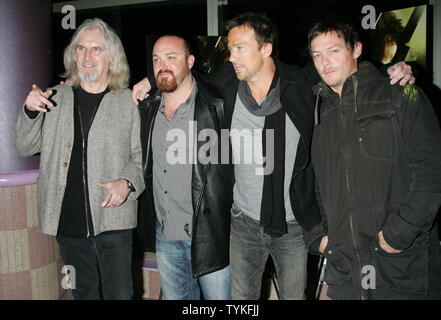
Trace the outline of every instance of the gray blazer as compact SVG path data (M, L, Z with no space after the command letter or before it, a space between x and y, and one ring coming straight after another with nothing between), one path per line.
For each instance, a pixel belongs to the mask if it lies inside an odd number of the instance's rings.
M131 90L126 89L121 92L110 92L105 95L100 105L89 132L88 141L87 173L91 213L95 235L112 230L133 229L137 224L137 198L145 188L142 169L142 154L140 138L140 122L139 113L131 98ZM74 138L73 117L73 91L70 85L58 85L51 89L57 92L50 98L57 103L48 113L41 113L34 119L30 119L22 108L13 132L13 143L20 154L25 156L41 153L40 162L40 175L38 179L38 213L41 231L49 235L56 235L58 227ZM101 204L105 197L107 190L97 186L98 182L110 182L121 178L129 180L136 187L136 192L132 192L125 203L115 208L101 208Z

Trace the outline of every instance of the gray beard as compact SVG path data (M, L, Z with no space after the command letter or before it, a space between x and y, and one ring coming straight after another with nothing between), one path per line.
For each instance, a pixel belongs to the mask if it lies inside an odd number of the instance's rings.
M99 75L95 72L92 72L85 74L80 70L79 72L79 76L81 80L89 84L95 82L97 80L98 76Z

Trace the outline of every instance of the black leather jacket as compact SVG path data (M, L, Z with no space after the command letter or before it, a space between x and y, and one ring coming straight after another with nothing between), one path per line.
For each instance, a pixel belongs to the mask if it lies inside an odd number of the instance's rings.
M314 103L312 89L313 84L317 83L318 75L312 65L302 69L296 66L286 64L275 59L280 78L280 100L287 114L296 127L300 134L300 139L297 150L289 192L292 207L295 218L304 231L309 231L320 222L320 215L318 205L315 197L314 174L312 166L310 152L314 123ZM215 90L218 95L224 98L224 110L226 125L230 129L239 83L232 65L229 61L223 65L216 73L207 75L195 73L196 77Z
M198 277L225 268L229 263L230 210L232 205L232 167L228 164L218 164L210 162L205 165L198 161L193 165L192 184L192 199L193 207L191 256L193 276ZM151 250L155 251L156 215L153 196L152 173L152 150L151 143L154 121L161 101L160 93L156 92L140 103L139 108L141 120L141 135L143 164L146 187L145 192L139 197L138 220L137 230L140 238ZM214 129L221 137L220 130L226 127L223 117L223 100L217 99L205 88L203 84L198 82L198 90L195 103L194 119L197 124L197 135L204 129ZM197 147L198 152L203 145L208 142L198 140Z

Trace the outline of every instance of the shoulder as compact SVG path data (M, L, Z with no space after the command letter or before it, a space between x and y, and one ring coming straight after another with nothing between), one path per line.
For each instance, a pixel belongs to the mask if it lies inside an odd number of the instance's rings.
M206 85L201 81L196 81L198 92L197 94L203 98L206 102L210 104L215 102L220 103L218 102L223 102L223 99L219 93L211 87Z
M432 104L422 89L414 85L410 84L403 85L405 86L393 85L394 89L392 97L393 104L400 110L405 113L414 112L419 112L421 111L426 112L429 110L430 114L434 110Z
M121 90L114 90L107 93L106 96L112 97L114 99L124 99L131 98L132 90L128 88Z
M296 65L286 63L280 60L275 60L280 70L282 70L288 72L300 73L300 67Z
M400 91L403 101L416 103L421 100L425 98L425 96L422 90L418 87L414 85L410 84L405 84L407 85L402 86Z
M136 107L136 104L133 102L132 97L132 90L127 88L125 89L116 91L111 91L106 94L105 97L110 100L112 104L116 104L115 103L119 104L124 107Z
M299 66L295 65L291 65L283 62L279 60L276 61L281 80L291 82L305 82L308 80L307 79L301 71Z
M47 90L56 90L60 92L65 92L72 91L72 86L68 84L60 84L47 88Z
M146 111L148 110L156 104L160 105L159 104L162 98L162 94L156 87L155 89L151 91L148 97L141 101L139 101L138 107L140 111Z
M385 86L391 89L391 99L396 102L403 103L409 103L416 104L426 100L425 94L420 88L416 86L411 84L407 84L403 86L398 84L390 85L388 80L383 82L384 87Z

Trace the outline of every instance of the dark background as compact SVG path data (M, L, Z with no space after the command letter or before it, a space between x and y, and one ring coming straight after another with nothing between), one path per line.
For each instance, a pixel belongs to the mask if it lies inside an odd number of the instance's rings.
M180 0L105 8L82 10L76 11L76 25L78 26L87 18L99 17L108 23L117 33L120 37L124 46L131 70L131 85L143 78L147 70L146 35L160 35L168 33L178 33L182 35L207 35L207 12L205 0ZM279 31L279 56L281 60L303 66L308 61L306 36L308 27L314 18L325 16L333 13L359 25L362 17L361 8L367 4L375 6L377 16L382 11L386 11L418 5L428 4L428 1L404 0L390 0L386 1L370 0L326 0L304 1L274 0L228 0L228 4L219 7L220 20L225 21L245 11L262 11L267 13L277 24ZM75 30L64 30L61 26L61 20L65 15L56 12L52 18L53 56L54 66L53 81L58 82L64 70L62 61L63 51ZM365 54L370 51L369 38L363 37ZM219 33L223 35L223 30L219 26ZM52 2L64 2L58 0Z

